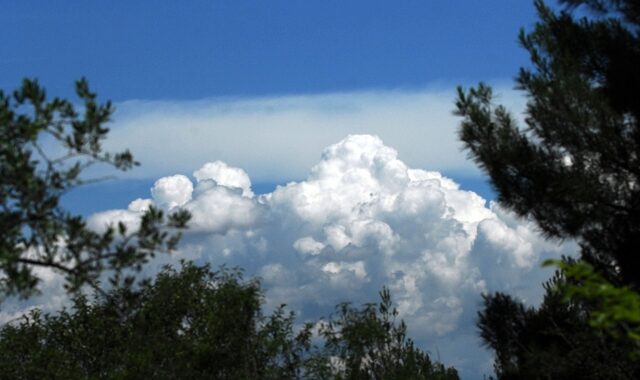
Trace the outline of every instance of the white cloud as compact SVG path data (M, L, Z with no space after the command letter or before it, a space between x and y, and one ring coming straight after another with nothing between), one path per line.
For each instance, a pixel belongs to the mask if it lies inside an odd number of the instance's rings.
M560 248L539 238L531 225L518 220L494 204L487 208L484 200L475 193L459 189L458 185L436 172L410 168L398 158L395 150L383 144L380 138L369 135L354 135L324 149L320 161L311 170L306 180L281 186L271 193L259 196L252 196L245 180L242 185L228 181L202 180L204 169L194 172L199 181L192 200L183 206L194 214L192 229L198 235L186 235L184 253L197 251L201 260L218 264L240 265L263 277L269 304L287 303L307 317L318 317L312 311L329 312L332 305L348 299L357 303L375 300L377 291L385 284L390 287L402 313L415 335L423 342L438 342L467 330L472 325L481 292L496 290L511 291L532 302L540 299L540 283L546 275L538 268L542 256L556 255ZM469 354L469 347L451 348L448 357L462 357ZM244 178L242 170L218 164L214 167L223 168L235 178ZM185 196L192 195L185 185Z
M225 163L221 161L216 161L211 163L207 163L193 173L198 182L206 180L214 180L219 185L234 188L242 189L242 194L245 196L250 197L254 194L251 190L251 182L249 177L245 171L239 168L230 167Z
M191 202L185 205L185 209L191 212L192 216L191 228L198 231L215 232L220 232L227 231L231 229L250 227L255 224L257 220L260 216L262 207L250 198L245 197L240 189L231 189L227 187L217 185L215 181L210 180L206 180L198 183L195 194L196 198Z
M482 292L501 290L514 293L532 303L539 302L542 293L540 284L550 273L539 268L542 259L571 252L572 246L558 246L539 237L530 223L518 219L495 204L486 207L484 199L474 193L460 189L456 183L437 172L411 168L397 156L397 152L372 135L351 135L323 150L320 161L313 167L305 180L281 186L271 193L257 196L251 192L249 178L243 170L215 161L194 172L196 187L185 175L160 178L152 190L154 200L136 200L125 210L113 210L93 215L89 220L90 226L101 226L119 219L134 220L152 201L165 209L183 207L194 215L177 256L210 263L244 267L249 275L260 275L266 290L267 308L286 303L304 318L316 318L330 313L335 304L346 300L358 304L377 300L377 293L384 285L389 287L403 317L409 325L411 336L433 353L437 349L444 361L472 374L485 365L487 356L475 334L474 321Z
M452 115L455 88L442 86L418 90L367 91L299 96L277 96L249 99L221 98L193 101L131 101L118 104L107 145L111 149L130 148L142 165L126 175L153 178L175 173L188 173L213 157L246 170L254 182L279 182L305 178L308 170L316 161L318 151L349 134L375 134L401 152L403 161L413 167L429 168L433 170L466 174L478 174L476 166L465 158L457 134L459 119ZM498 84L495 89L500 101L520 111L525 99L508 87Z
M122 223L126 226L128 233L138 229L140 224L140 218L142 215L148 208L152 201L147 199L136 199L130 203L128 209L124 210L108 210L94 215L88 219L87 224L89 228L103 233L109 226L116 227L118 223Z
M191 200L193 189L193 185L187 177L183 175L173 175L175 176L163 177L156 181L151 191L152 197L157 204L168 209L184 205L186 203Z
M307 236L299 239L294 242L293 246L296 251L300 253L316 255L320 253L325 246L326 245L315 240L311 237Z

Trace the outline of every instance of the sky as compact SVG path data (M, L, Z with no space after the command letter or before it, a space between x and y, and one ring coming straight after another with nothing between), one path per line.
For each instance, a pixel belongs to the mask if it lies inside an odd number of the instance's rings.
M279 94L310 94L369 89L421 88L434 83L456 84L495 80L510 80L528 57L516 44L519 28L530 26L534 18L533 2L500 0L482 1L451 1L441 0L388 2L375 0L365 1L244 1L133 1L124 3L62 0L54 2L4 0L0 21L8 34L0 48L0 88L14 88L24 76L39 78L52 94L71 95L71 82L81 76L86 76L103 97L117 102L134 99L189 100L220 96L255 96Z
M418 343L448 364L457 366L465 379L478 379L491 371L491 356L481 347L473 324L482 292L504 289L535 305L542 293L538 284L549 275L538 267L543 258L571 252L571 246L543 241L532 224L518 219L492 201L496 197L487 180L465 153L456 135L459 120L452 113L456 87L488 82L519 119L526 99L512 87L517 68L528 65L528 55L516 42L520 28L530 28L536 18L532 2L499 0L345 1L143 1L111 2L62 0L54 2L1 0L0 21L7 35L0 47L0 89L15 89L24 77L37 78L51 96L73 98L73 80L85 76L100 99L113 101L116 109L106 147L113 151L129 148L143 165L125 174L98 167L91 175L115 174L115 179L79 188L63 199L64 207L87 217L93 229L122 218L133 226L150 203L168 210L187 207L195 217L177 256L205 263L243 265L249 274L260 276L267 290L267 306L286 302L304 318L318 318L347 296L355 303L371 302L382 285L389 286ZM65 303L57 277L48 274L42 297L2 306L0 320L34 305L52 309ZM149 274L167 259L162 258L148 267Z

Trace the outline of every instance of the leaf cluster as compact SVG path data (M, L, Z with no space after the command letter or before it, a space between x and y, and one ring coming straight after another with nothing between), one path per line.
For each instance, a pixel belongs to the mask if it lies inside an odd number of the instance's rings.
M565 302L571 302L571 300L579 300L593 304L589 323L593 328L605 331L616 337L624 337L636 342L636 347L633 351L636 356L640 353L640 348L637 347L640 342L640 294L628 287L622 286L615 286L608 281L595 271L592 266L583 261L547 260L544 265L553 265L559 268L569 281L558 284L560 292L564 295Z
M562 291L570 284L562 274L557 273L555 277L545 284L546 295L542 303L537 309L526 305L506 294L498 293L484 296L484 306L478 317L478 326L483 343L495 352L494 370L498 379L635 379L640 375L640 363L629 355L636 345L625 340L620 340L608 334L601 334L592 327L592 300L568 296Z
M609 280L634 286L640 285L640 276L637 270L638 258L633 252L640 242L640 129L638 123L640 115L640 99L631 92L640 86L640 46L639 25L632 1L576 1L567 2L573 7L582 6L600 12L598 17L574 17L568 9L557 14L540 1L535 1L540 19L530 33L520 32L520 42L530 53L532 68L522 68L516 79L518 88L525 91L528 97L525 128L519 128L513 116L502 106L494 104L492 90L484 84L466 91L459 87L455 113L463 118L460 130L460 137L470 155L489 175L498 195L499 202L522 216L533 219L547 237L562 239L577 239L581 245L581 256Z
M432 362L428 354L416 347L413 341L407 337L407 327L403 320L398 321L398 312L392 303L389 289L384 288L380 293L381 301L377 304L366 304L357 309L347 302L337 306L336 314L322 324L319 332L325 343L320 360L316 359L315 364L311 369L316 376L323 379L430 379L458 379L457 371L453 367L446 368L442 363Z
M26 297L37 291L39 278L34 269L39 267L50 268L65 275L68 290L74 292L86 284L97 286L100 274L109 270L112 282L133 282L133 276L124 274L127 268L138 268L157 252L173 250L181 235L169 232L169 228L183 229L190 216L184 210L167 217L160 210L151 208L143 218L138 231L128 231L124 224L115 225L100 233L88 229L83 218L71 214L60 206L60 198L75 187L100 179L86 179L82 177L83 171L98 163L110 165L120 170L127 170L138 164L128 150L113 154L103 150L103 143L109 131L107 127L114 110L110 102L100 103L84 78L76 82L76 92L82 106L75 106L71 101L58 98L48 99L46 92L35 80L25 79L20 88L9 94L0 91L0 203L0 271L0 295L19 294Z
M337 314L325 321L319 335L314 337L314 323L296 323L294 314L283 305L268 315L262 313L262 291L257 280L244 280L241 271L222 268L218 272L183 261L180 271L167 267L152 281L145 281L138 289L118 288L106 293L96 293L93 299L83 296L75 297L73 307L52 315L34 311L0 329L0 378L21 379L51 378L56 379L128 379L151 378L232 379L458 379L456 370L433 362L406 337L406 325L396 320L397 312L393 309L388 291L383 290L381 303L355 308L345 304L337 306ZM319 339L324 342L321 346L313 339Z

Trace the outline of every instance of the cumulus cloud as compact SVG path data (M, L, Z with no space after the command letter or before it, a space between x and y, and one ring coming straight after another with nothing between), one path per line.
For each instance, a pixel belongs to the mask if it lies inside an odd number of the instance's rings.
M242 194L247 197L251 197L253 193L251 190L251 182L246 172L242 169L228 166L227 164L221 161L216 161L211 163L207 163L193 173L198 182L206 180L213 180L219 185L234 188L238 188L242 190Z
M88 219L87 224L88 228L92 229L99 232L104 232L109 227L116 227L117 223L122 223L126 226L128 233L138 229L140 224L140 218L154 202L150 199L140 199L140 198L131 202L126 210L112 210L104 211L94 215Z
M151 190L152 197L157 204L168 209L183 205L191 200L193 189L193 184L185 175L175 175L174 176L164 177L156 181Z
M289 183L263 195L254 195L246 171L218 161L205 164L193 174L195 182L183 175L160 178L151 190L154 199L134 200L127 210L112 210L93 215L89 220L90 225L99 228L122 218L132 224L151 203L170 210L180 207L190 211L194 217L177 256L218 265L223 264L244 266L248 274L260 276L266 289L267 308L286 303L304 318L313 319L330 313L336 303L347 301L358 304L377 300L377 293L384 285L389 288L402 316L408 323L411 335L428 350L439 352L443 360L472 375L487 362L487 353L480 348L473 324L482 292L507 290L532 303L540 302L541 283L549 274L538 267L542 259L571 252L572 247L545 241L537 235L532 224L518 219L495 204L487 205L484 199L472 192L461 189L456 183L437 172L410 167L398 157L398 152L373 135L351 135L323 150L320 158L303 181Z

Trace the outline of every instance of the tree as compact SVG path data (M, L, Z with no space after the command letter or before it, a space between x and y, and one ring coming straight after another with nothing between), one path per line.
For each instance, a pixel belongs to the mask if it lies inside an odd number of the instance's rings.
M517 87L527 93L526 127L523 131L504 107L493 105L491 89L483 84L466 92L459 88L456 113L463 117L460 136L471 156L489 175L498 195L499 202L523 217L532 218L547 237L578 240L581 246L581 257L613 283L640 287L639 256L635 251L640 244L640 132L638 122L640 115L640 98L632 92L640 86L640 19L637 2L622 0L565 0L572 10L581 5L596 15L576 19L569 10L556 14L539 1L535 1L540 19L530 34L521 33L520 41L530 53L533 68L522 68L516 79Z
M632 349L633 356L637 358L640 353L640 294L627 286L615 286L594 271L593 267L584 261L572 262L559 260L548 262L548 265L557 265L569 280L558 284L558 289L564 296L565 302L589 302L592 306L590 324L594 328L605 331L614 337L625 338L635 343Z
M153 282L148 281L132 294L130 290L112 289L106 297L99 293L92 302L85 295L74 298L73 311L64 310L56 315L43 315L37 311L25 316L18 325L5 325L0 334L0 373L8 378L79 378L122 378L126 379L151 378L227 379L254 378L278 379L294 377L299 365L287 365L301 358L294 355L307 344L304 335L299 342L291 338L291 318L278 311L267 321L260 313L260 290L257 281L243 281L240 272L223 269L216 272L187 263L178 271L166 267ZM116 312L113 302L126 303L125 314Z
M559 272L544 285L546 293L542 304L536 308L524 305L509 295L501 293L484 296L484 308L479 314L478 326L483 343L495 352L494 368L498 379L636 379L640 376L640 363L628 354L636 348L633 342L619 340L612 336L598 333L591 326L592 305L582 299L568 298L563 290L567 283L565 276Z
M167 217L158 209L152 208L145 214L137 231L128 231L123 223L109 228L103 233L97 233L88 229L80 216L71 215L59 205L60 197L73 188L89 181L81 177L82 171L97 163L105 163L125 171L137 164L129 151L113 154L102 151L102 143L110 130L104 126L111 118L113 108L110 102L101 104L96 101L96 94L90 91L86 80L82 79L76 82L76 92L83 104L79 111L70 101L57 98L48 101L45 91L35 80L24 80L21 87L9 95L0 91L0 228L0 295L17 294L28 296L37 290L39 278L33 271L35 267L47 267L64 274L69 291L76 291L86 284L97 286L100 274L109 270L113 283L132 283L133 277L125 271L131 268L137 269L157 252L174 249L180 237L179 233L171 235L166 228L184 228L190 216L185 212L178 212Z
M565 8L557 14L538 0L535 4L540 18L530 33L521 32L520 41L530 54L532 67L521 69L516 79L517 88L526 92L528 99L525 115L526 127L521 129L505 107L494 104L491 88L483 84L466 91L459 87L455 113L463 118L459 135L470 155L490 177L501 204L521 216L535 221L545 237L556 239L575 239L580 245L580 260L556 261L562 274L546 286L546 297L539 309L528 309L510 297L500 294L485 296L485 309L479 313L479 325L484 342L496 351L496 369L499 378L638 378L636 364L630 365L626 354L637 351L639 325L640 257L636 252L640 242L640 127L640 98L633 93L640 85L640 4L630 0L560 0ZM584 373L572 362L576 358L590 359L565 345L581 344L597 356L602 354L603 341L607 350L617 353L606 366ZM508 333L500 329L501 323L511 327ZM554 369L543 365L545 361L556 364ZM599 331L603 329L610 335L604 338ZM617 372L615 368L627 368L626 372ZM610 339L623 336L630 339Z
M191 263L182 263L180 271L167 267L152 281L144 282L139 289L111 289L108 294L96 293L92 299L80 295L74 298L73 308L50 315L35 311L0 329L0 378L23 379L38 379L44 377L56 379L112 378L125 379L152 378L225 379L357 379L458 379L455 370L430 361L428 355L415 348L405 335L405 325L396 323L388 292L383 292L381 305L367 305L360 310L346 305L339 306L339 316L329 319L321 335L326 344L320 347L313 345L313 323L306 323L296 328L295 315L281 306L266 317L261 310L262 292L256 279L245 281L240 271L223 268L212 272L208 266L197 267ZM117 313L112 302L124 302L126 313ZM336 359L344 361L347 366L335 368Z
M447 368L441 363L433 363L427 354L415 346L413 341L407 337L407 327L403 321L397 321L398 312L393 306L389 291L385 288L380 292L381 302L377 304L367 304L358 309L347 303L337 305L337 314L324 323L320 329L320 334L325 343L321 356L314 359L309 367L311 373L319 378L348 379L399 379L415 380L426 379L451 380L458 379L457 371L452 367Z

